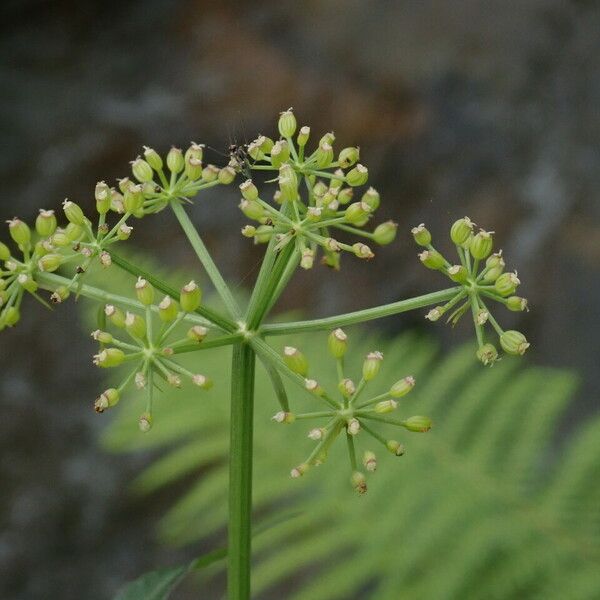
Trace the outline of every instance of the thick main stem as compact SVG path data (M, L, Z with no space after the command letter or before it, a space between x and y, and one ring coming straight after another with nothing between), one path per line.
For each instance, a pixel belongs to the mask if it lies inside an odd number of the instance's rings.
M230 441L229 517L228 534L229 551L228 574L228 600L248 600L250 595L251 525L252 493L254 377L255 369L255 352L246 342L233 345L232 364Z

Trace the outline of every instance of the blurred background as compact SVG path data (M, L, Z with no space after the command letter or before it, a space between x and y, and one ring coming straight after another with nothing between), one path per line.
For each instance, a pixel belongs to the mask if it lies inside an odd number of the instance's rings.
M57 209L66 196L91 210L95 182L128 175L129 164L145 143L164 153L172 143L185 148L191 139L224 151L231 142L249 142L258 132L274 136L278 112L293 105L300 124L309 124L316 135L334 130L340 147L357 144L383 201L378 217L399 223L398 239L367 264L346 258L339 274L316 270L298 275L281 301L280 310L302 309L315 316L356 309L432 290L441 284L436 274L421 268L409 230L424 221L437 239L446 239L450 223L467 214L480 226L494 230L510 267L517 266L532 312L502 314L502 324L522 330L533 344L527 363L565 369L579 376L579 386L551 438L556 447L598 414L600 308L600 36L600 3L590 0L454 1L432 0L366 3L359 0L255 3L170 0L121 1L118 10L93 2L6 0L0 10L0 170L4 187L0 217L33 220L39 207ZM99 419L89 407L103 381L90 362L93 347L71 302L51 315L29 301L21 324L0 337L0 598L15 599L108 599L122 582L154 567L194 556L194 549L169 547L155 536L155 527L175 491L132 500L127 484L153 456L151 451L120 455L104 452L98 441L109 419ZM210 191L190 212L227 278L241 290L251 282L261 253L238 234L244 220L237 207L236 186ZM169 268L192 269L195 264L172 218L167 215L137 223L131 246L152 253ZM465 324L453 330L439 323L425 328L447 350L474 335ZM416 312L377 323L389 334L425 329L423 314ZM192 586L177 598L197 597Z

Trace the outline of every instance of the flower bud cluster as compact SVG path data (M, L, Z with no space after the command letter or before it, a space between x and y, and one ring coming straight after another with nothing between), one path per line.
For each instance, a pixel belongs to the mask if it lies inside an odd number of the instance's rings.
M187 317L199 307L201 298L200 288L192 281L182 287L179 301L167 296L155 304L156 295L151 283L139 277L134 288L143 314L123 310L117 306L108 303L104 308L105 330L95 330L91 335L100 345L98 352L93 358L94 364L102 368L110 368L128 364L128 373L118 387L104 391L96 400L94 405L96 412L103 412L117 404L125 389L132 383L137 388L146 390L146 408L139 420L140 429L145 432L150 430L153 422L152 411L155 383L157 379L162 379L170 386L179 388L185 379L204 390L212 388L212 380L205 375L191 372L175 360L177 354L202 349L201 343L209 333L207 328L198 324L191 326L183 337L180 330Z
M441 272L458 285L455 296L443 306L436 306L427 313L426 318L432 321L436 321L446 314L453 325L467 312L471 312L477 336L478 348L476 354L478 359L485 365L493 365L499 358L498 348L485 340L485 326L489 326L497 334L500 346L505 353L513 355L523 355L530 345L522 333L512 330L504 331L486 305L488 299L502 304L512 311L527 311L527 300L515 294L520 283L516 272L506 272L504 259L501 250L493 254L493 232L481 229L476 232L475 225L467 216L453 223L450 232L450 239L455 244L459 260L458 264L452 264L432 246L432 236L423 223L413 228L412 232L415 242L423 248L418 257L425 267Z
M313 466L317 466L326 461L330 447L341 434L345 434L350 459L352 485L360 494L367 490L365 473L359 468L355 446L358 440L365 438L377 442L394 455L401 456L404 452L404 446L394 439L389 439L377 430L379 425L389 425L402 428L411 432L426 432L432 427L429 417L415 416L400 420L389 415L398 409L399 400L411 392L415 385L415 379L411 376L405 376L394 383L382 393L364 398L366 386L378 377L384 356L380 351L369 352L363 361L361 376L356 383L344 375L344 360L348 347L348 337L340 327L330 333L327 340L327 350L336 363L339 384L336 393L330 393L315 380L310 377L309 361L299 349L289 346L283 347L282 358L286 365L293 373L304 378L306 391L328 407L325 411L294 414L288 410L278 412L273 417L273 422L289 424L304 420L324 420L323 426L310 428L307 437L317 443L308 457L291 471L291 476L295 478L302 476ZM377 467L376 454L368 447L363 453L362 465L367 473L374 472Z
M247 150L250 170L274 172L276 187L272 204L263 199L251 178L239 185L242 198L239 206L244 215L256 224L246 225L241 233L259 243L273 242L278 249L289 243L294 243L301 267L308 269L314 265L318 247L323 251L323 264L338 269L341 251L349 252L362 259L370 259L375 255L369 244L387 245L395 239L397 226L393 221L382 222L372 232L363 229L371 220L380 203L379 193L371 187L357 196L357 189L368 182L368 169L359 162L359 149L355 147L344 148L337 153L334 149L335 136L332 132L323 135L310 155L305 150L310 137L310 128L304 125L297 133L297 121L291 108L280 114L278 128L281 138L276 141L262 135L248 145ZM347 244L331 234L335 228L342 236L355 235L366 240Z

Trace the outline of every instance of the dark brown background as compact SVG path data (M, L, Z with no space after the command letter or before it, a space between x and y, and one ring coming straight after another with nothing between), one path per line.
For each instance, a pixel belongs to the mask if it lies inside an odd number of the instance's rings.
M408 229L423 220L441 240L453 219L467 214L484 227L494 229L511 266L516 264L533 312L523 315L503 314L503 322L521 328L534 343L529 360L541 364L573 367L581 374L583 387L562 429L596 412L600 379L598 348L600 292L600 75L600 3L589 1L528 0L507 2L465 0L276 2L250 3L150 0L121 2L119 12L106 11L106 3L5 1L0 22L1 220L17 215L32 220L38 207L57 208L65 195L91 208L94 182L123 176L144 142L164 152L172 143L185 146L191 139L224 149L230 141L250 139L258 132L273 134L277 112L293 105L300 122L312 125L314 133L334 129L341 146L357 142L384 201L380 216L400 223L399 240L368 265L347 259L340 275L315 271L298 276L287 293L281 307L308 307L314 315L354 309L434 289L442 282L419 265ZM88 360L93 347L80 332L72 304L51 316L29 301L22 325L0 336L0 598L17 599L107 599L121 580L177 557L153 543L152 524L161 511L160 500L149 505L131 504L124 491L128 479L139 467L134 459L106 457L95 444L102 425L88 409L100 379ZM216 191L198 202L192 213L227 278L242 285L250 280L260 255L237 233L242 223L234 188ZM171 218L146 220L136 228L133 244L178 267L192 260ZM440 324L426 328L449 345L473 335L467 326L451 331ZM421 313L386 320L388 331L424 325Z

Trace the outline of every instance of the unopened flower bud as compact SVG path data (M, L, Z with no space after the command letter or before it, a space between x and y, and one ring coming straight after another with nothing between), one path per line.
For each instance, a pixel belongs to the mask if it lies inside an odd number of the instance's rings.
M369 246L359 242L352 245L353 252L358 258L365 259L370 259L374 257L374 253L372 251Z
M181 149L172 146L167 155L166 162L168 169L173 173L178 173L182 171L184 167L184 158Z
M380 245L385 245L389 244L395 240L398 225L392 221L388 221L381 224L376 227L373 233L373 238L376 243Z
M333 148L331 144L325 141L322 141L319 146L315 154L316 161L317 167L321 169L326 168L333 162L334 154Z
M102 215L108 213L111 207L112 194L110 189L108 185L103 181L99 181L95 187L95 192L96 208L98 213Z
M202 160L193 156L185 157L185 162L184 173L187 178L192 181L198 181L202 176L203 167Z
M378 351L373 351L368 354L363 364L362 372L365 381L369 381L375 378L379 372L382 360L383 360L383 354Z
M256 232L256 227L249 225L245 225L241 230L241 232L243 236L248 238L252 238L255 236Z
M302 463L296 467L291 470L290 475L293 478L298 478L302 476L308 471L309 467L310 466L306 463Z
M475 315L475 320L478 325L484 325L488 320L490 315L488 311L482 308L478 309Z
M359 148L355 147L348 147L341 150L338 156L338 162L340 166L345 169L350 167L359 161L360 153Z
M348 378L346 378L339 382L338 387L339 390L344 397L349 398L354 395L356 390L356 386L352 380Z
M102 267L107 268L111 266L112 264L112 258L109 252L105 251L102 251L99 256L99 260Z
M302 253L300 262L300 266L304 269L311 269L314 263L315 253L310 249L306 248Z
M31 239L31 231L28 225L24 222L17 218L8 221L9 231L10 235L15 242L17 244L21 247L25 247L29 246Z
M370 217L370 209L369 205L363 202L356 202L349 205L346 209L344 215L346 221L358 227L361 227L367 223Z
M55 231L57 227L57 220L55 214L53 210L48 210L40 209L38 217L36 218L36 222L35 224L37 233L42 237L46 238L51 236Z
M258 199L258 190L256 186L251 179L248 179L241 184L240 184L239 188L242 194L243 198L250 201Z
M405 454L405 449L404 445L395 440L390 440L386 442L386 446L389 451L397 456L401 456Z
M491 253L493 246L492 232L481 230L473 236L469 244L469 249L472 256L477 259L485 259Z
M320 386L316 380L312 379L305 379L305 388L310 392L320 396L322 395L324 391L322 387Z
M486 263L486 270L483 277L483 282L487 284L494 283L503 272L505 267L505 263L501 251L491 255L487 258Z
M259 221L264 218L265 214L265 210L259 202L255 200L248 200L244 199L240 202L239 207L245 216L250 219L257 221Z
M425 416L412 416L407 419L403 422L403 426L408 430L414 432L426 432L430 430L432 426L431 420Z
M472 235L474 224L467 216L458 220L452 225L450 233L450 238L456 245L463 246L468 242Z
M134 379L134 383L137 389L141 389L140 390L145 388L147 384L147 379L145 373L140 371L135 374Z
M290 155L290 150L288 144L286 140L278 140L273 146L270 152L272 167L278 168L285 163L288 159Z
M1 242L0 243L0 261L5 261L10 259L11 254L10 250L7 245Z
M326 432L327 431L323 428L314 428L310 430L308 434L308 438L314 441L318 441L322 439L323 439L324 436Z
M149 163L145 160L139 157L131 163L133 176L141 183L147 182L151 182L153 180L154 176L153 170Z
M424 224L421 224L411 229L412 234L416 243L421 246L428 246L431 242L431 235L429 231Z
M352 169L346 174L346 181L350 186L355 187L363 185L367 182L368 178L368 169L363 165L359 163Z
M195 325L188 330L187 335L188 338L199 343L203 341L208 334L209 330L205 327L200 325Z
M159 304L159 315L160 319L164 322L171 322L176 319L179 311L179 307L177 302L169 296L165 296Z
M346 429L347 429L348 434L355 436L359 433L361 428L359 420L355 418L352 418L348 420Z
M430 269L437 270L441 269L445 266L445 261L442 255L438 251L434 250L425 250L418 255L418 256L423 265Z
M36 292L38 288L38 285L29 274L21 273L17 278L18 284L24 289L32 293Z
M173 373L169 373L167 376L167 383L173 387L177 388L181 388L182 382L181 377L178 375Z
M507 354L516 355L523 355L530 345L525 337L521 332L513 330L504 331L500 338L500 345Z
M129 239L130 236L133 229L134 228L130 226L125 223L121 225L117 231L117 237L120 241L124 241L128 239Z
M372 472L376 471L377 467L376 455L371 451L365 451L363 455L362 461L363 465L367 471Z
M291 108L279 114L280 115L278 125L279 132L281 136L285 138L289 138L293 136L296 130L297 126L296 118L293 113L293 111Z
M527 299L517 296L512 296L507 299L506 305L509 310L517 312L521 311L528 310L528 303Z
M308 362L304 354L294 347L289 346L285 346L283 352L284 363L294 372L304 376L308 373Z
M339 190L337 194L337 202L341 205L345 205L349 203L352 199L354 195L354 189L350 187L346 187Z
M414 387L416 382L413 376L408 376L398 381L390 388L389 395L395 398L399 398L404 396L410 392Z
M481 346L477 351L476 355L479 361L485 366L492 365L497 361L498 357L498 353L496 348L491 343L486 343Z
M115 326L119 328L125 328L125 314L117 307L113 305L107 304L104 309L105 315L111 322Z
M15 306L9 306L1 313L0 320L0 329L2 324L6 326L11 327L15 326L19 321L21 316L19 309Z
M63 209L66 217L69 222L75 225L82 226L85 222L85 217L81 208L75 203L66 199L63 202Z
M295 170L288 164L283 164L279 170L278 182L282 197L285 200L295 201L298 197L298 180Z
M100 413L107 409L112 407L116 405L120 398L120 394L118 390L114 388L109 388L102 393L96 400L94 406L95 410Z
M147 146L144 146L144 157L147 162L154 170L159 171L163 169L163 163L162 159L158 153L153 149Z
M219 182L224 185L228 185L232 183L235 179L236 173L235 169L231 166L227 166L219 170L218 176L217 178Z
M130 185L124 193L124 199L123 201L126 212L134 214L142 209L144 200L142 191L142 187L139 185Z
M447 273L452 281L462 284L466 282L468 278L468 272L466 268L462 265L453 265L447 269Z
M310 134L310 127L306 126L302 126L304 127L301 127L299 133L297 137L297 142L299 147L303 147L307 144Z
M214 165L208 164L202 171L202 179L206 182L211 182L216 181L219 175L219 168Z
M95 365L104 368L116 367L123 363L125 356L123 351L117 348L109 347L96 354L93 361Z
M154 298L154 289L152 285L145 279L139 276L135 285L135 290L138 300L143 304L147 306L152 305Z
M340 358L344 356L347 350L347 334L340 328L333 330L328 337L328 349L331 355L335 358Z
M54 254L50 253L43 256L38 260L38 267L41 271L48 272L54 272L61 266L63 259L62 255L58 254Z
M201 374L197 374L192 377L192 381L194 384L202 389L207 390L209 389L214 385L211 379Z
M280 411L273 415L272 420L278 423L289 424L293 423L295 420L295 415L290 412Z
M361 472L355 471L351 477L351 482L353 487L359 494L363 494L367 492L367 487L365 475Z
M181 307L184 312L194 312L200 305L202 296L202 292L196 283L192 280L181 289L180 298L180 303Z
M62 302L68 298L70 294L69 289L65 286L59 286L52 294L50 297L51 302L57 304Z
M516 273L510 272L502 273L496 280L494 284L495 289L497 293L504 297L511 296L517 290L517 286L521 283Z
M396 401L392 399L384 400L376 403L374 408L376 413L383 414L392 412L396 409L398 405Z
M432 308L434 309L429 310L425 317L427 319L431 321L431 322L435 322L439 320L443 315L444 313L444 309L441 305L437 307Z
M108 332L100 330L94 330L91 335L92 338L100 343L105 344L110 344L113 340L113 335Z
M153 419L152 414L148 412L144 412L139 418L138 423L140 431L146 433L150 431L152 427L153 423Z
M65 229L64 232L70 242L75 242L81 239L84 233L84 228L81 226L74 223L69 223Z
M134 313L128 312L127 311L125 319L125 327L127 332L131 335L136 338L141 339L145 338L146 334L146 323L144 319L140 316Z

